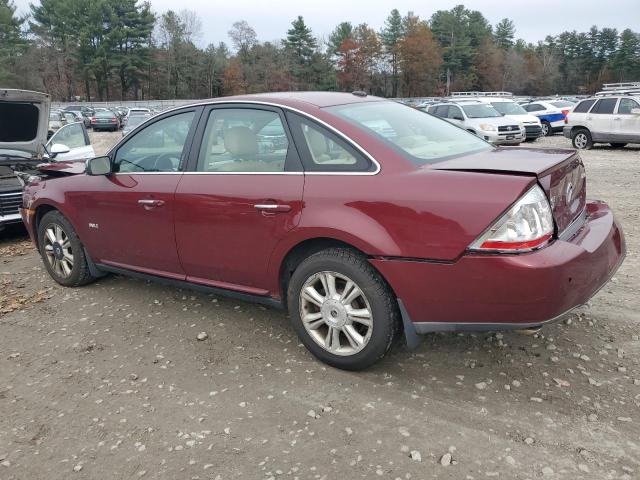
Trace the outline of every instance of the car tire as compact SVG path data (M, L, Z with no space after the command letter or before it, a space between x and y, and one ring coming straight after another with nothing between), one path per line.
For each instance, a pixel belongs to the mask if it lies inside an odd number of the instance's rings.
M542 135L545 136L549 136L553 133L552 130L551 124L547 121L542 121L541 123L542 131Z
M623 148L628 144L626 143L610 143L610 146L613 148Z
M360 370L368 367L382 358L389 350L400 329L400 316L395 295L382 277L361 254L346 248L331 248L314 254L302 261L293 273L288 286L288 307L292 324L301 341L315 357L334 367L346 370Z
M95 278L90 272L84 248L70 222L58 211L50 211L43 216L38 225L38 242L40 253L46 268L51 277L59 284L69 287L78 287L92 282Z
M582 128L573 131L571 135L572 143L573 147L577 149L582 149L587 150L591 149L593 145L593 141L590 132L586 129Z

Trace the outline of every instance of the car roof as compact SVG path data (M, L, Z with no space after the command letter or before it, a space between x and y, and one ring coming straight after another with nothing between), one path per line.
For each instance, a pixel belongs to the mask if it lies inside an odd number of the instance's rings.
M313 92L280 92L253 94L213 98L196 102L196 104L202 104L239 101L240 102L264 102L284 106L294 107L310 106L320 108L349 104L382 101L388 101L390 100L368 95L358 95L351 93L329 92Z

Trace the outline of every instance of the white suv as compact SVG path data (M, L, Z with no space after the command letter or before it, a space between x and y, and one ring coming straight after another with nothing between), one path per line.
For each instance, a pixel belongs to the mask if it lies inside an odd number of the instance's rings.
M464 100L448 101L432 105L428 109L429 113L442 118L496 145L517 145L524 141L526 137L525 129L522 123L506 117L495 109L491 104L476 100Z
M622 148L628 143L640 143L640 96L631 94L607 94L584 100L577 104L567 117L565 126L563 130L564 136L571 139L573 146L578 149L590 149L594 143L608 143L615 148Z

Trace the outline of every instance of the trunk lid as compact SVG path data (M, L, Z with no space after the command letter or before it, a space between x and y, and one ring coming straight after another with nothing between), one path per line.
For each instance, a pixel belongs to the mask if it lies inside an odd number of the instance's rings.
M444 170L482 172L498 174L535 176L549 199L559 236L581 215L585 208L586 202L586 179L584 165L577 152L572 150L523 148L517 148L500 148L490 151L438 163L431 166L432 169Z
M0 163L6 163L11 151L16 151L26 153L31 157L41 158L46 144L49 120L50 98L48 94L30 91L9 89L0 89Z

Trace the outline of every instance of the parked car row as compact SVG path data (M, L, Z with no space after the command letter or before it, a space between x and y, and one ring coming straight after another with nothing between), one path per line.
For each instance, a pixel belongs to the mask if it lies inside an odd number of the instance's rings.
M417 108L442 118L496 145L516 145L526 140L533 141L543 134L540 120L534 116L529 114L517 103L511 99L509 92L455 92L452 96L440 101L430 101L427 106L421 105Z

